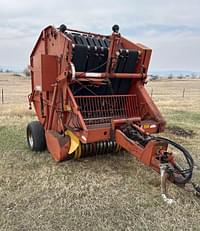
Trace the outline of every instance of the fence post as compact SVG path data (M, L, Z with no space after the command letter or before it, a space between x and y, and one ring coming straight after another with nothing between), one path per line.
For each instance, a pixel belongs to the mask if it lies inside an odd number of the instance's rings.
M184 87L182 96L184 99L185 93L185 89Z
M4 92L2 87L1 97L2 101L2 105L4 102Z

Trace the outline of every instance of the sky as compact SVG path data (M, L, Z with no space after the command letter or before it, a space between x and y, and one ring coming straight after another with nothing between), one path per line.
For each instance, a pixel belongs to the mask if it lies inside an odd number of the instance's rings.
M153 50L151 62L150 66L150 70L188 70L196 72L200 71L200 0L141 0L100 0L102 1L80 0L73 1L65 0L36 0L32 1L24 0L0 0L0 66L6 67L25 68L29 63L29 56L34 45L42 29L49 25L53 25L57 27L61 24L65 24L67 27L82 30L106 34L110 34L113 23L120 25L120 33L131 40L142 43L149 47Z

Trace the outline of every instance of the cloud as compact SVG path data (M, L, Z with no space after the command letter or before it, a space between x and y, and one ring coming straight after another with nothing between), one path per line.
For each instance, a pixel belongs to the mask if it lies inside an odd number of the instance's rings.
M40 32L44 27L50 24L57 26L63 23L72 28L106 34L110 33L113 24L119 24L121 33L135 41L141 42L153 48L153 57L151 67L152 69L169 68L180 68L196 70L200 69L198 65L200 34L200 28L199 24L200 18L200 7L199 0L178 0L174 1L170 0L164 2L159 0L145 0L141 1L133 0L109 0L93 1L89 0L81 1L72 1L60 0L54 1L48 0L39 1L11 0L1 2L0 15L0 65L24 67L29 61L29 55Z

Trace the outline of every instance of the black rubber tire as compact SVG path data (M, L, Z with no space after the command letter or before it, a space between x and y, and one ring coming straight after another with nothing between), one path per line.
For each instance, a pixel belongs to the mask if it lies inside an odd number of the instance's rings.
M40 152L45 150L46 148L46 144L45 133L44 129L42 125L39 121L31 121L27 126L27 132L26 130L27 136L27 141L29 148L33 151Z

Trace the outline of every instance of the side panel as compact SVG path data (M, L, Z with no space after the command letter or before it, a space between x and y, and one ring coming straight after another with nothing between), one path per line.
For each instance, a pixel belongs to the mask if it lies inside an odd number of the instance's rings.
M49 55L41 55L41 59L42 77L42 91L52 91L53 89L52 84L56 82L55 81L58 75L58 63L57 56Z
M42 52L40 53L39 49L33 57L32 60L33 60L32 65L32 72L31 70L32 76L32 81L33 85L32 88L33 90L37 90L41 91L42 87L42 83L41 66L41 54L42 53L44 53L41 48L41 51ZM40 44L41 47L42 47L43 44Z
M68 64L71 60L71 47L69 41L64 34L58 31L52 26L47 26L41 33L35 45L31 54L30 61L30 66L32 81L32 99L37 116L40 121L44 126L46 128L49 117L50 111L53 110L53 121L52 128L55 130L60 130L60 122L57 115L56 111L52 108L51 104L53 92L53 85L62 73L63 74L67 69ZM56 101L56 106L60 107L62 99L61 98L61 94L57 94ZM63 81L61 84L64 89ZM61 93L61 89L58 91Z

